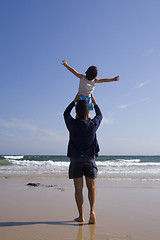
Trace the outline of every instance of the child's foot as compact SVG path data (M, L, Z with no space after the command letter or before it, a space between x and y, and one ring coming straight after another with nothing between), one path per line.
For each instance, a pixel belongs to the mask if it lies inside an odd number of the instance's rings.
M78 217L74 219L76 222L84 222L85 221L84 218L80 217Z
M96 223L95 212L93 211L90 212L89 224L95 224Z

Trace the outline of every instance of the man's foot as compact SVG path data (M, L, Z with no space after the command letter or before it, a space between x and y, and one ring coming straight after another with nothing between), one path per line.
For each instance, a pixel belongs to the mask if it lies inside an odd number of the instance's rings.
M76 222L84 222L85 221L84 218L80 217L78 217L74 219Z
M93 211L90 212L89 224L95 224L96 223L95 212Z

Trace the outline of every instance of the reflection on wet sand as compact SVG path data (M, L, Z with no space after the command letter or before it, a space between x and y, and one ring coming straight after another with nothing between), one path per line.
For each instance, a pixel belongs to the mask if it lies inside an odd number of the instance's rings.
M93 224L87 224L89 225L80 224L78 229L77 236L76 240L84 240L84 226L86 230L86 227L90 228L89 229L89 236L88 240L95 240L95 226L97 225Z

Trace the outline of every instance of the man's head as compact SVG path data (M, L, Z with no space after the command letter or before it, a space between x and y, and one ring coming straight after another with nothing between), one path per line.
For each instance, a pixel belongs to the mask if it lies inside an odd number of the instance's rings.
M86 74L86 78L91 81L92 79L93 81L94 77L95 79L98 73L97 67L93 66L90 66L85 73Z
M86 101L84 100L79 100L78 102L77 100L76 109L76 113L81 120L86 120L88 117L88 106Z

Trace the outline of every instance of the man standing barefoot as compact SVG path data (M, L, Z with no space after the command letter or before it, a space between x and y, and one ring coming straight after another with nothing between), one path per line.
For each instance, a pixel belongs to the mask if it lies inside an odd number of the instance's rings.
M64 112L64 116L65 122L69 132L69 139L67 156L70 158L69 174L69 178L73 179L74 183L75 193L75 200L77 205L79 216L74 221L80 222L84 222L83 203L83 176L85 176L86 184L88 191L88 197L90 205L90 212L89 223L92 224L96 223L95 210L96 194L95 181L97 174L98 170L94 159L98 156L99 148L96 136L96 132L100 124L102 119L102 115L100 110L94 98L92 93L92 99L96 115L93 119L89 118L87 102L84 100L79 100L80 96L77 94L74 100L68 106ZM75 105L76 102L76 115L77 113L76 119L71 116L71 111Z

